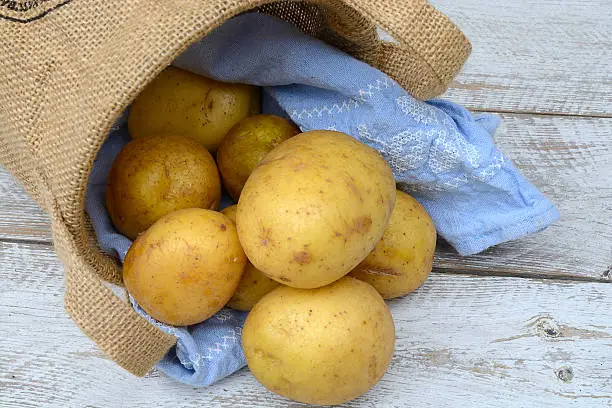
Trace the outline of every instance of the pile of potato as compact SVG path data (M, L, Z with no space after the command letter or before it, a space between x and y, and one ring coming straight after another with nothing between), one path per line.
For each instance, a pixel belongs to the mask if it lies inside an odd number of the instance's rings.
M316 404L339 404L361 395L379 381L387 369L394 350L395 331L391 313L383 300L408 294L420 286L431 271L436 235L431 219L417 201L397 189L390 168L377 151L340 132L321 130L301 133L285 118L259 114L259 90L252 86L222 83L171 67L166 69L140 94L131 107L128 125L132 140L119 152L107 181L106 204L113 223L120 233L134 240L123 265L124 285L143 309L155 319L171 325L191 325L205 320L225 306L250 311L243 329L242 343L246 360L253 375L268 389L297 401ZM218 212L223 187L237 203Z

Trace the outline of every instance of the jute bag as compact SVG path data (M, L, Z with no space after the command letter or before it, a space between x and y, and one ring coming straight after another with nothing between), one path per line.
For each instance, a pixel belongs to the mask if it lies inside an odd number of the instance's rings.
M51 215L55 249L65 266L65 308L76 324L118 364L138 376L145 375L175 343L175 338L151 325L114 294L105 282L121 284L121 270L116 261L100 252L84 210L85 189L95 156L114 122L146 84L188 46L234 15L252 9L272 14L291 22L309 34L328 42L385 72L417 98L426 99L441 94L460 69L471 50L469 42L453 24L424 0L319 0L308 2L253 0L195 0L173 1L137 0L18 0L0 2L0 162L22 182L30 195ZM397 41L383 42L378 39L376 26L387 32Z

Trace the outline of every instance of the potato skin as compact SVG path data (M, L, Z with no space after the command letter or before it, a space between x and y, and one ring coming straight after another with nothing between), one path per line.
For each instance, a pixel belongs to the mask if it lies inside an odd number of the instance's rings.
M255 267L249 262L247 262L240 281L234 293L226 306L236 310L247 311L251 310L262 297L280 285L279 283L269 278Z
M151 138L132 140L120 151L114 162L107 180L106 197L107 212L118 231L132 240L163 216L175 210L186 208L205 208L217 210L221 194L220 178L214 160L209 152L197 142L184 137L173 135L159 135Z
M228 131L243 118L255 113L259 113L259 89L249 85L225 83L217 81L170 66L160 73L138 96L131 106L128 122L128 127L131 137L135 139L162 133L171 133L193 138L201 143L212 152L216 150Z
M254 265L272 279L289 286L301 288L314 288L326 285L342 277L360 263L371 251L382 236L395 202L395 182L390 168L378 152L343 133L330 131L310 131L295 136L281 144L268 154L247 180L238 204L237 225L240 240L249 259Z
M139 236L129 250L123 265L123 280L126 288L142 308L153 318L164 323L177 326L191 325L205 320L222 308L231 297L239 281L246 262L246 257L240 245L234 225L228 218L219 212L203 209L184 209L169 214L159 220L144 233Z
M385 373L393 354L395 341L395 329L391 314L380 295L370 285L350 277L345 277L327 286L309 290L281 286L263 297L248 315L242 333L242 343L248 366L256 379L271 391L300 402L327 405L340 404L362 395L377 383Z
M280 285L279 283L269 278L262 272L256 268L247 260L241 279L227 306L237 310L246 311L251 310L258 301L265 295ZM236 218L237 206L233 205L225 208L221 212L229 219L235 223Z
M299 129L286 119L274 115L260 114L243 119L231 129L223 140L216 154L217 163L222 177L223 185L234 200L238 200L243 187L253 170L265 156L269 152L280 143L299 133Z
M412 197L404 192L397 190L396 203L387 227L383 236L373 251L356 269L352 271L351 275L372 285L386 300L411 293L424 283L431 271L436 243L436 231L432 221L424 208Z

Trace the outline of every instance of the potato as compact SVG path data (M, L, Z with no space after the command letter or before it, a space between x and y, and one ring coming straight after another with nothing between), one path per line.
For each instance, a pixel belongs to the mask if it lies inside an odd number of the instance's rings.
M227 306L237 310L248 311L267 293L279 286L279 283L269 278L256 268L247 260L247 262L240 281L234 293ZM235 204L220 211L235 224L237 207Z
M260 299L281 284L269 278L256 268L249 262L247 262L236 290L226 305L234 310L247 311L251 310Z
M123 280L126 288L142 308L153 318L164 323L177 326L191 325L205 320L222 308L232 296L239 281L246 262L246 257L240 245L234 224L221 213L204 209L184 209L169 214L159 220L144 233L139 236L129 250L123 265Z
M282 143L268 154L247 180L238 203L237 228L243 248L254 266L273 279L289 286L301 288L314 288L326 285L342 277L360 263L373 249L382 236L395 202L395 183L390 168L378 152L343 133L330 131L309 131L293 137Z
M423 207L413 198L398 189L396 197L396 203L388 225L382 238L373 251L356 269L352 271L351 275L372 285L386 299L402 296L412 292L422 285L432 270L433 257L436 244L436 232L431 219Z
M248 315L242 333L242 343L247 363L254 377L271 391L300 402L327 405L340 404L362 395L377 383L385 373L394 351L395 329L391 314L381 297L372 286L350 277L345 277L328 286L310 290L281 286L263 297Z
M223 184L231 197L237 201L246 181L255 167L264 157L270 151L280 143L297 134L299 130L288 120L274 115L261 114L243 119L229 131L218 149L216 156L219 169L221 173Z
M175 210L186 208L199 208L218 209L221 193L221 186L218 171L211 155L202 145L190 139L179 136L158 136L134 140L128 143L116 157L107 180L106 197L107 210L114 225L124 235L133 239L163 216Z
M129 133L134 139L146 137L160 133L172 133L192 138L202 143L211 152L215 151L228 131L242 119L252 114L259 113L259 89L249 85L225 83L220 82L173 67L168 67L145 88L132 104L128 120Z

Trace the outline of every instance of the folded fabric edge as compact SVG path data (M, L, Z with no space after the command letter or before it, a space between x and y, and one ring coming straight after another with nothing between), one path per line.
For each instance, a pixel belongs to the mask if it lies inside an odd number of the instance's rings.
M494 229L484 233L480 233L472 236L463 236L460 241L448 239L461 256L467 256L477 254L491 247L529 235L537 232L541 232L560 218L560 215L556 207L551 202L547 201L546 207L534 214L530 214L514 223L506 226Z

